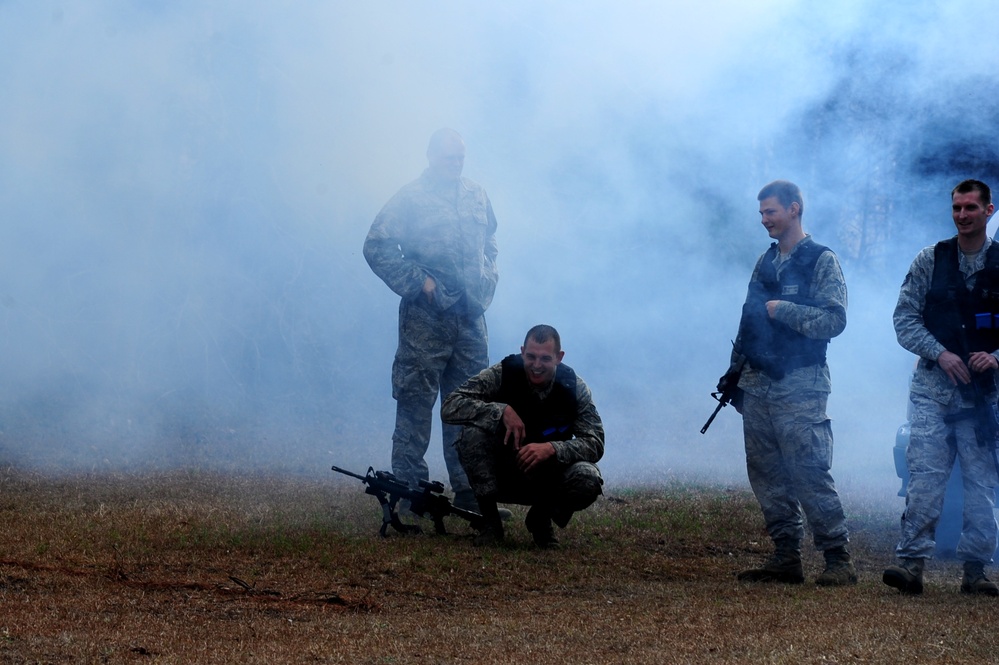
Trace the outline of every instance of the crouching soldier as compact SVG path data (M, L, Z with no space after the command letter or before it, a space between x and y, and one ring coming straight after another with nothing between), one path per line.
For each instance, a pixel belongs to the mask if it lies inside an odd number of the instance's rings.
M601 493L603 480L595 463L603 456L604 431L587 384L568 366L560 363L564 355L558 333L552 326L538 325L528 331L520 355L511 355L469 379L445 399L440 412L445 423L464 426L457 445L459 457L487 524L474 540L477 545L498 543L505 538L497 504L507 503L531 506L525 521L536 545L544 549L559 547L553 523L564 529L574 512L588 508Z

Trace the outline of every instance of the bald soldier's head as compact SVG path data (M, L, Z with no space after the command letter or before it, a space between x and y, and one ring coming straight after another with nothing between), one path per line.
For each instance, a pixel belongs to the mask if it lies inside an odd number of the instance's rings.
M433 177L442 180L456 180L461 176L465 154L465 144L460 135L452 129L444 128L436 131L431 137L427 150L427 157L430 170Z

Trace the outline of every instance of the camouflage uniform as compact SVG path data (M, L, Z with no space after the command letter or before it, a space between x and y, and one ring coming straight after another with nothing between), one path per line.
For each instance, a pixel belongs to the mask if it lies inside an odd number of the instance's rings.
M464 177L455 182L440 183L431 177L429 168L416 180L403 187L376 216L364 244L364 255L372 270L401 298L399 310L399 343L392 370L392 393L397 402L396 425L393 435L392 470L398 477L414 485L421 479L428 479L428 468L424 458L429 445L433 407L439 394L446 395L488 364L487 331L484 314L493 297L497 281L495 232L497 224L485 189ZM443 426L443 451L453 491L470 495L469 484L453 447L460 428ZM437 283L432 303L421 290L428 275Z
M957 549L957 557L964 561L991 562L997 543L997 527L994 514L994 488L997 483L995 463L987 447L978 445L972 419L966 418L945 422L945 418L973 405L973 395L955 385L935 361L946 348L926 329L922 313L936 263L932 246L924 249L915 258L903 283L894 315L894 325L900 345L920 357L910 388L910 398L914 406L906 461L911 473L906 492L906 507L902 522L902 534L896 550L898 557L905 559L928 559L933 555L935 530L941 513L946 487L956 457L960 459L964 493L964 527ZM987 238L982 250L970 260L960 252L959 269L969 289L974 285L976 273L984 269L986 254L993 240ZM996 403L995 393L986 396L987 402Z
M497 363L471 378L445 399L441 411L444 422L464 426L458 444L460 458L477 497L495 496L498 502L531 505L543 503L552 505L555 522L564 527L573 512L584 509L593 503L600 494L603 481L596 463L602 457L604 448L604 431L589 388L581 378L576 377L576 417L573 427L573 439L551 442L556 452L554 463L528 477L516 469L512 444L505 444L502 417L506 404L496 401L502 382L503 364ZM552 384L536 394L542 399L553 389Z
M831 473L833 440L830 422L826 414L826 403L832 387L828 365L824 363L791 369L781 379L774 379L747 361L738 384L743 393L742 409L748 477L762 510L769 535L780 548L782 543L799 544L804 536L803 515L808 520L817 550L826 551L845 546L849 542L844 513ZM776 308L774 318L809 339L831 339L843 331L846 324L847 289L837 258L832 252L824 252L818 258L812 278L809 296L816 306L809 306L783 301ZM774 261L779 275L790 256L814 241L806 235L782 262L779 253ZM763 259L761 255L750 282L758 282ZM742 358L735 352L733 364ZM736 339L736 349L740 348L741 339Z

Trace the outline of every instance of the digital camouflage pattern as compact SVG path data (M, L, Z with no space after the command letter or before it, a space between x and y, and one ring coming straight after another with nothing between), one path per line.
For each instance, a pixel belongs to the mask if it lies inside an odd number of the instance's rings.
M506 405L496 401L502 382L502 365L498 363L475 375L447 397L442 406L442 420L463 427L458 444L459 455L475 494L480 497L495 496L499 502L532 505L543 502L569 513L587 508L601 494L603 481L596 464L604 452L604 429L587 384L576 375L577 416L574 425L574 438L564 441L553 441L556 463L529 478L515 469L513 446L504 444L505 428L502 423L502 415ZM552 390L550 385L537 393L540 399Z
M914 260L903 282L893 317L899 345L921 357L911 381L910 396L913 406L907 462L911 476L906 491L906 507L903 517L901 538L896 549L898 556L904 558L931 558L935 545L934 534L941 512L947 483L956 457L960 461L964 490L964 527L957 549L958 559L990 563L997 544L997 527L994 514L994 489L997 483L995 462L987 447L979 445L975 436L973 419L965 418L946 423L944 418L974 406L973 394L954 385L935 361L946 348L924 327L922 313L934 270L934 246L922 249ZM976 273L984 269L986 254L993 240L987 238L981 252L970 258L960 252L959 268L969 288L973 287ZM993 393L986 396L986 402L996 403L997 395Z
M404 300L414 300L421 296L426 277L431 277L438 283L433 305L438 311L446 311L457 305L470 319L484 313L492 301L498 278L495 234L497 223L485 189L467 178L459 178L458 182L440 183L431 177L428 169L416 180L406 185L390 199L374 220L364 244L364 256L374 273Z
M788 540L799 544L804 537L803 516L807 519L816 549L823 551L848 544L848 535L843 508L831 474L833 439L830 421L826 416L827 392L811 389L822 370L818 367L807 367L788 374L781 382L786 389L798 384L800 390L791 390L782 397L759 397L747 392L743 404L744 430L748 478L761 507L770 537L775 541Z
M429 477L425 457L431 435L433 407L439 394L444 396L488 364L488 334L483 314L491 302L497 282L495 230L497 225L488 196L480 186L464 177L446 184L433 180L428 170L393 196L377 216L364 243L364 255L373 272L401 297L399 312L399 343L392 369L392 393L397 402L396 424L393 436L392 473L413 485ZM443 449L451 486L456 494L470 491L454 447L460 427L443 427ZM426 277L431 277L438 285L431 300L422 291Z
M768 533L773 540L800 543L804 535L803 522L807 519L816 548L823 551L844 545L849 541L844 512L830 471L833 451L831 423L826 414L826 403L832 386L828 364L815 365L789 370L781 380L774 380L747 362L737 385L744 393L743 418L748 477L765 519ZM799 333L814 339L830 339L840 334L846 327L847 287L835 253L829 251L822 254L816 263L809 293L813 306L781 301L773 317ZM732 366L742 360L738 352L740 341L737 337ZM757 282L763 255L756 264L751 280ZM777 255L775 265L779 274L787 259ZM812 238L807 236L792 249L791 255Z

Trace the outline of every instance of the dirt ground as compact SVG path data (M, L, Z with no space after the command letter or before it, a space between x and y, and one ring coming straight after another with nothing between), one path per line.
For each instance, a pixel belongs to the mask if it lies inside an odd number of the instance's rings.
M733 573L761 561L769 551L754 499L746 490L680 486L612 491L562 531L560 551L537 550L523 526L523 509L515 506L505 545L476 549L464 522L448 519L449 535L377 536L381 512L358 483L293 478L227 477L178 472L158 475L47 478L8 469L0 479L0 663L880 663L995 662L997 601L958 594L959 570L955 563L933 562L924 596L904 598L879 581L896 536L897 514L863 505L849 506L854 552L862 579L856 587L825 590L810 582L822 568L818 555L808 553L806 585L739 584Z

